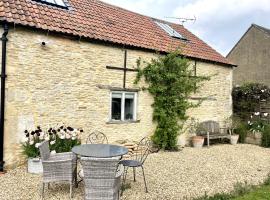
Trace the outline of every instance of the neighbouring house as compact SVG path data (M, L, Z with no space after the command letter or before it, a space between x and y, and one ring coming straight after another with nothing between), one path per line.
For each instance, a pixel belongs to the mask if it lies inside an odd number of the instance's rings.
M240 85L247 82L253 82L262 83L266 85L270 86L270 64L269 66L270 60L270 29L265 28L256 24L252 24L250 27L237 43L232 49L227 56L227 58L239 67L234 68L233 75L233 85Z
M196 95L193 100L208 97L200 107L189 111L191 115L202 120L221 120L231 115L232 111L231 91L232 87L232 74L233 64L181 25L176 24L138 14L97 0L1 0L0 5L0 20L3 26L1 30L3 51L2 56L2 69L7 68L2 74L2 114L1 126L5 128L1 133L1 138L4 138L4 147L1 139L0 159L5 161L7 166L13 167L20 162L21 156L20 141L24 135L23 130L38 125L45 126L63 122L78 127L83 127L84 131L83 140L91 131L98 130L104 132L107 136L110 142L128 139L137 141L143 137L153 133L155 125L152 121L152 97L145 91L140 90L140 86L133 84L136 74L136 62L138 58L149 60L157 57L157 52L164 54L179 48L182 50L182 54L189 58L195 74L216 74L202 89L201 93Z

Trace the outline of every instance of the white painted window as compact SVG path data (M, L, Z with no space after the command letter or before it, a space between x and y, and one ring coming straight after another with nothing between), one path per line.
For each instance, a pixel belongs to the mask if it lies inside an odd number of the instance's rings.
M136 114L137 108L137 93L135 92L128 92L118 91L115 91L111 92L111 100L110 119L112 121L135 121L137 117L137 112Z

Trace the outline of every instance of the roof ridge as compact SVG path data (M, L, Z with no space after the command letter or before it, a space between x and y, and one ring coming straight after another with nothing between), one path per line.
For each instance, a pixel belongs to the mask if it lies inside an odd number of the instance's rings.
M114 7L114 8L126 11L130 13L131 13L145 17L151 19L155 21L155 20L163 22L172 24L180 26L181 26L185 27L183 25L175 23L175 22L168 21L160 18L149 16L151 15L146 15L141 13L130 10L116 5L105 2L102 0L91 0L93 1L97 1L107 5L108 6Z
M10 0L1 0L5 3L0 4L0 22L5 20L9 23L15 23L22 26L36 28L42 30L77 36L97 41L113 43L113 44L158 51L161 52L169 52L183 46L183 55L196 59L227 65L232 65L227 59L213 48L182 25L172 22L145 15L114 5L108 3L101 0L68 0L72 9L70 13L65 10L59 9L29 0L22 0L18 1ZM155 21L166 23L178 32L182 34L189 42L187 43L183 40L172 37L156 25ZM32 15L31 13L37 13Z
M252 27L253 26L257 28L270 35L270 29L254 23L252 23Z

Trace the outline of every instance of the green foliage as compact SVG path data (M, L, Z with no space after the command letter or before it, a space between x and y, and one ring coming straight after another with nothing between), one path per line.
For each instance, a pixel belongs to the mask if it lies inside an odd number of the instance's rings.
M262 135L262 141L261 146L269 148L270 146L270 124L266 123L265 122L263 130L261 131Z
M209 196L206 194L202 197L194 199L195 200L230 200L237 197L244 195L251 191L255 188L255 186L249 185L246 183L238 183L234 186L234 190L230 193L226 194L227 193L219 193L212 196Z
M27 158L35 158L39 156L39 149L35 147L37 146L34 146L38 143L42 142L41 138L40 140L39 137L33 137L33 144L29 142L26 142L22 144L23 148L23 154L27 156Z
M234 190L230 193L226 194L227 193L219 193L212 196L209 196L206 194L202 197L194 199L195 200L232 200L230 199L239 200L246 200L265 199L269 199L270 191L270 177L268 174L268 178L264 181L262 185L257 186L251 185L246 184L248 183L238 183L234 186Z
M188 59L179 56L179 52L173 52L164 56L160 56L156 59L153 59L149 62L142 62L145 66L141 69L141 60L138 60L138 67L139 71L135 81L136 85L144 76L145 82L149 84L146 89L154 98L154 103L152 104L153 110L153 120L157 123L157 127L153 136L152 137L153 142L159 147L168 150L173 150L177 149L177 138L179 130L184 126L178 122L187 120L188 117L185 112L190 108L197 107L200 103L193 103L189 101L189 96L200 88L202 82L210 79L210 77L204 76L198 76L194 77L194 72Z
M270 89L265 85L258 83L247 83L240 86L234 87L233 90L232 94L233 102L233 109L234 113L244 120L250 119L249 118L251 113L255 112L258 107L261 100L266 100L266 101L270 99Z
M55 135L55 144L50 144L50 150L55 150L57 154L58 153L71 152L71 151L73 147L81 144L80 140L76 138L77 139L72 140L72 138L68 139L64 138L66 139L62 139L58 136L60 135Z
M247 136L249 129L248 124L244 121L237 117L233 117L232 120L233 125L232 129L233 127L233 132L234 134L238 134L239 136L239 143L245 143L245 140Z

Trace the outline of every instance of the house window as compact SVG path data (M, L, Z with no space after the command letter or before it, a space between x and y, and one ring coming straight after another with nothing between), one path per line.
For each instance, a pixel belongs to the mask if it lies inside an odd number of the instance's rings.
M169 35L174 38L185 40L186 40L182 35L175 30L169 25L168 24L156 21L154 22Z
M110 119L113 121L134 121L136 120L136 116L137 98L137 93L133 92L122 92L115 91L111 93L111 115Z
M49 5L61 8L68 9L66 2L63 0L34 0L34 1Z

